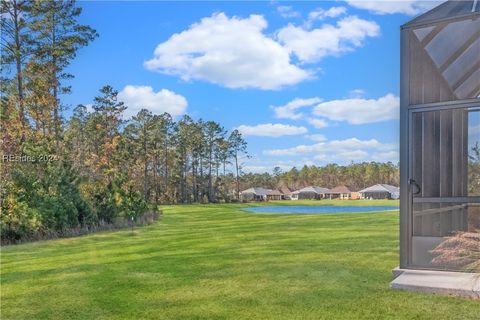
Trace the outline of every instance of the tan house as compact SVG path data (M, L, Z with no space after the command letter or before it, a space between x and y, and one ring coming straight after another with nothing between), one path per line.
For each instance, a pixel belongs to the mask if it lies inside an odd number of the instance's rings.
M276 189L268 192L266 196L267 197L267 201L276 200L283 200L284 198L284 196L282 192L277 189Z
M343 185L341 185L328 190L330 191L325 194L326 199L337 199L346 200L355 199L359 199L359 193L355 191L355 189L351 187Z
M283 195L283 199L286 200L291 200L292 194L292 190L289 188L285 186L284 186L280 188L280 191Z

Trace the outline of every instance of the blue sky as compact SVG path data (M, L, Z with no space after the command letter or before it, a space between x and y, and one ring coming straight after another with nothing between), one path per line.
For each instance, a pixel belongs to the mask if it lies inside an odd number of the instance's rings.
M245 135L251 157L243 162L244 171L263 172L278 166L285 170L307 164L345 163L365 161L398 161L399 30L401 25L434 4L407 0L402 2L380 1L375 3L350 1L292 2L78 2L83 11L80 21L97 29L100 37L87 47L80 50L69 70L76 76L71 82L73 93L63 98L67 105L89 104L102 85L109 84L116 88L129 107L131 114L143 106L157 113L168 111L179 117L183 114L220 122L228 131L237 128Z

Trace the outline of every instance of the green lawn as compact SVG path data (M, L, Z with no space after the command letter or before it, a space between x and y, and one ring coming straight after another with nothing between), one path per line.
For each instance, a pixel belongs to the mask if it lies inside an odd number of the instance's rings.
M279 215L246 213L238 209L245 205L186 205L164 207L164 218L153 225L136 229L133 235L129 230L106 232L75 238L39 242L2 248L1 259L1 319L250 319L479 319L480 305L478 301L390 290L391 271L398 263L398 212L362 213L315 215ZM288 201L281 204L328 204L383 205L398 204L393 201L301 201Z

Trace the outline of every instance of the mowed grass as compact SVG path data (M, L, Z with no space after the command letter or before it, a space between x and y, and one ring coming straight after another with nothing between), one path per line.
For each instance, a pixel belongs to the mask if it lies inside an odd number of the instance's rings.
M1 319L282 319L480 319L480 301L399 291L389 289L392 269L398 265L398 212L302 215L258 214L241 211L242 204L164 206L164 218L151 226L135 229L134 234L129 230L101 233L75 238L45 241L2 248L1 259ZM321 205L398 205L395 201L289 201L255 205Z

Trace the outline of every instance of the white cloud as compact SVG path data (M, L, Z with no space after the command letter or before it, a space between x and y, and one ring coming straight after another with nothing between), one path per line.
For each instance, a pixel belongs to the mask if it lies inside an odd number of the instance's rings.
M347 16L337 22L336 26L329 24L325 24L319 28L308 30L308 28L293 25L289 24L277 32L277 38L283 45L296 55L301 62L306 63L317 62L323 58L330 55L337 55L354 50L354 48L362 46L367 37L377 37L380 33L380 28L378 24L373 21L364 20L355 16Z
M209 17L204 18L199 22L192 25L185 31L172 35L168 40L158 45L154 52L154 57L144 63L145 68L167 74L179 76L184 80L201 80L231 88L257 88L267 90L277 89L290 85L296 84L310 77L310 72L302 69L291 63L289 50L267 36L263 32L267 27L267 22L262 15L252 15L244 19L237 17L228 17L223 13L217 13Z
M346 121L352 124L361 124L377 122L395 119L399 118L399 98L392 94L388 94L378 99L352 99L334 100L321 103L314 108L313 114L319 116L325 117L331 120L340 121Z
M356 89L349 91L349 97L352 98L361 98L365 97L366 93L363 89Z
M368 157L369 153L363 150L351 150L353 151L349 151L339 152L336 156L343 159L352 161L354 160L358 160L365 159Z
M308 16L309 21L322 20L326 19L327 18L334 18L346 13L347 9L344 7L332 7L326 10L321 8L311 11Z
M278 6L277 9L277 11L282 17L287 18L292 18L299 17L300 15L300 13L294 10L293 9L291 6Z
M296 98L285 105L281 106L270 106L274 111L276 117L281 118L295 120L301 119L304 115L301 113L297 112L297 110L303 107L312 106L317 103L321 102L321 99L315 97L307 99Z
M127 85L118 93L118 99L124 102L128 107L123 114L127 117L130 117L134 115L143 108L148 110L155 114L160 114L166 112L170 113L173 116L178 116L185 113L188 105L186 98L169 90L165 89L155 92L151 86L141 86Z
M320 134L312 134L310 135L306 135L305 138L316 142L322 142L327 140L327 139L324 135Z
M305 165L310 166L315 165L315 162L311 160L313 159L307 158L291 160L263 159L266 157L260 157L257 155L251 158L252 159L248 159L246 164L242 167L242 171L246 172L261 173L267 172L272 173L274 167L279 167L284 172L288 171L294 167L301 168Z
M273 168L278 167L283 171L288 171L293 167L286 165L246 165L242 167L242 171L244 172L255 173L265 173L267 172L272 174Z
M295 135L304 134L308 131L305 127L280 124L274 124L268 123L266 124L261 124L254 126L242 125L237 128L244 136L257 136L278 137L290 135Z
M276 165L287 171L293 167L301 168L305 165L319 165L329 163L347 164L352 162L369 161L385 162L390 161L394 163L398 163L399 155L397 143L382 143L375 139L361 140L357 138L349 138L351 139L324 141L308 145L299 145L291 148L264 150L262 155L255 155L246 161L245 171L260 172L270 172Z
M347 3L352 6L361 9L365 9L377 14L383 15L388 14L394 14L399 13L409 15L415 15L426 11L445 1L443 0L430 0L426 1L412 0L398 0L394 1L390 0L377 0L373 1L361 0L346 0Z
M376 150L380 152L390 151L397 147L392 144L384 144L375 139L365 140L361 140L357 138L349 138L351 139L339 140L334 140L326 142L321 142L310 145L300 145L290 148L265 150L264 154L272 156L292 156L304 154L317 154L317 156L323 156L323 158L343 158L353 152L358 156L360 151L372 150Z
M313 126L318 129L322 129L323 128L328 127L328 123L323 119L309 118L307 121Z
M374 161L381 162L388 162L397 163L399 160L399 153L397 150L393 150L391 151L374 153L372 156L372 160Z
M366 161L369 157L369 153L363 150L353 150L351 151L346 151L335 153L322 153L314 157L315 160L327 162L348 163L358 160Z

